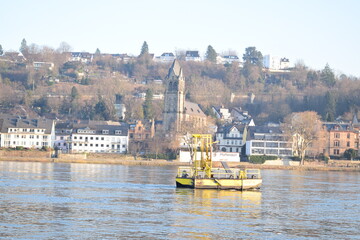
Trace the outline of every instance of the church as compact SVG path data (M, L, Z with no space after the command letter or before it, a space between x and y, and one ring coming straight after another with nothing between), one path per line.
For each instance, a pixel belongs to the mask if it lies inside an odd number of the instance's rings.
M183 70L177 60L175 60L170 68L165 80L166 84L166 87L164 99L163 126L163 130L166 132L170 132L183 133L192 131L193 132L200 132L197 130L206 126L206 116L198 104L190 102L185 100L185 79L183 75Z

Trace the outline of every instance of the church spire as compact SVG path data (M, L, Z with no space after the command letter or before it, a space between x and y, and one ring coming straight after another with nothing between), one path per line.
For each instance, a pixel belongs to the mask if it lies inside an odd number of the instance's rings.
M168 74L168 76L169 78L172 73L177 77L182 77L182 69L180 65L180 64L177 59L175 59L171 67L170 68Z

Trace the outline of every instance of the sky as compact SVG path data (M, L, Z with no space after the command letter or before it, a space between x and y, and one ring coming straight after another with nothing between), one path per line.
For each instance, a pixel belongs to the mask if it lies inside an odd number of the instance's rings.
M219 53L235 52L241 57L247 47L254 46L263 54L289 58L292 63L300 62L313 69L321 70L328 63L335 73L360 77L360 1L356 0L251 0L138 0L60 0L3 0L1 4L0 21L0 43L5 51L18 50L23 37L28 43L58 48L61 42L66 42L71 46L73 51L86 51L94 53L97 47L103 53L124 53L138 55L145 40L148 44L150 52L157 56L165 52L174 52L182 50L197 50L204 55L209 44Z

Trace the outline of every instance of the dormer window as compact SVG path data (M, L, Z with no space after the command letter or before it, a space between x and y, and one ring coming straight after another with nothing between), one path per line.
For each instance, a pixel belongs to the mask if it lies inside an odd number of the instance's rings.
M120 130L115 130L115 134L118 135L119 135L123 132Z
M109 134L109 130L102 130L102 134Z

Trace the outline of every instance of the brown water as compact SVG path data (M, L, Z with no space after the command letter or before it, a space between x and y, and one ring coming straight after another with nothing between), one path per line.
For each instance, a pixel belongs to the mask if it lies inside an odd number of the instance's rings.
M263 170L263 188L258 192L176 189L174 179L177 167L162 167L77 164L0 162L0 239L126 239L130 238L159 239L324 239L360 239L360 173L350 172L309 172L274 170Z

